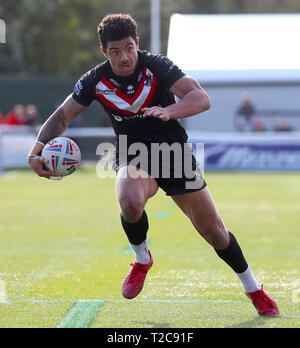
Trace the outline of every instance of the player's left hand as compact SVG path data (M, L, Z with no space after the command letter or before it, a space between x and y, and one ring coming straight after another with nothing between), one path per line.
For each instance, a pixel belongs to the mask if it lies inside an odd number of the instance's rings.
M154 106L154 107L147 108L143 108L141 111L144 113L144 117L153 117L158 118L165 122L168 122L171 118L171 116L167 109L158 106Z

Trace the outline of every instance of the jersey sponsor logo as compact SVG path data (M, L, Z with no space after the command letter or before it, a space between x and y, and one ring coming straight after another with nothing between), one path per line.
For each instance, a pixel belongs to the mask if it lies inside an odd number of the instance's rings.
M113 89L105 88L107 89L102 89L98 87L98 89L96 86L96 92L97 94L106 95L114 95L117 89L118 88Z
M137 114L130 116L121 116L113 114L112 113L112 117L118 122L121 122L125 120L125 121L130 120L142 118L144 118L144 114Z
M111 78L110 77L109 81L114 84L117 88L120 88L121 86L115 79Z
M95 89L95 93L100 100L108 107L126 116L132 116L141 113L141 109L148 107L151 103L153 99L156 89L157 85L157 78L149 69L145 68L143 73L143 77L138 87L133 96L129 96L121 91L115 85L105 78L100 81L97 85ZM111 91L114 90L114 93L100 93L97 91Z

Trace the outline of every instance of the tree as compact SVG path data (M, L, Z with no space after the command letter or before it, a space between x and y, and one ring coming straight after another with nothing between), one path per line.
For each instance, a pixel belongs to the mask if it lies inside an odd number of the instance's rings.
M8 73L54 75L66 76L79 75L83 72L88 70L105 59L100 52L96 28L102 17L109 13L129 13L136 19L141 39L141 48L146 50L150 49L150 0L13 0L1 0L0 7L0 17L6 21L7 27L7 44L0 45L0 74ZM244 0L161 0L161 5L162 53L166 54L168 38L170 18L173 13L195 13L199 14L228 13L292 13L300 11L300 0L266 0L262 1Z

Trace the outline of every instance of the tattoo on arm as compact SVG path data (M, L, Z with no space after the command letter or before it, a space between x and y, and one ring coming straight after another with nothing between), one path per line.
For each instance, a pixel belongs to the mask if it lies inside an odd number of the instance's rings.
M67 129L68 125L65 114L63 108L59 108L46 122L41 129L37 138L37 140L45 144L49 142L52 139L61 136L63 132Z

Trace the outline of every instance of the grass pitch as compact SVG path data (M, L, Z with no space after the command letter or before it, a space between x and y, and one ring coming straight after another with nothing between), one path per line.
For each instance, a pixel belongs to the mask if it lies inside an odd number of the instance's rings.
M118 206L115 198L114 179L100 180L93 169L83 170L59 182L49 182L39 178L29 171L8 172L0 181L0 327L20 327L53 328L64 325L85 326L96 328L157 328L256 327L270 328L287 327L300 327L300 182L299 174L207 174L206 179L220 213L226 225L237 237L254 273L265 289L277 302L281 311L281 319L267 319L259 318L254 308L245 295L238 279L229 268L199 236L185 216L162 191L148 202L146 209L150 220L149 238L154 264L148 275L143 292L133 301L122 299L121 286L133 257L120 223Z

